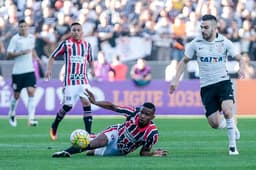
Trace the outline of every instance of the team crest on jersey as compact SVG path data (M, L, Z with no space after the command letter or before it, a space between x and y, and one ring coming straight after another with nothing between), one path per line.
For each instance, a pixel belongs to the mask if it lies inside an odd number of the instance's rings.
M219 43L215 44L216 51L219 53L222 53L223 51L224 44L222 43Z
M72 48L73 43L71 42L67 42L67 44L66 42L67 48Z

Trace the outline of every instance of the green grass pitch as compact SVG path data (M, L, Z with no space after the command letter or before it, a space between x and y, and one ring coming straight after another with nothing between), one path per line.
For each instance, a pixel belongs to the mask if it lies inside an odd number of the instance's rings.
M255 118L239 118L239 127L241 134L241 138L238 144L240 155L236 156L229 156L228 151L227 134L226 130L215 130L210 128L205 118L197 118L193 119L187 118L157 118L155 121L159 129L160 135L159 142L153 148L162 148L168 150L169 154L167 157L142 157L138 156L138 151L131 153L127 156L117 157L93 157L85 156L85 153L74 155L70 158L50 158L53 152L62 150L69 146L69 135L74 129L83 128L83 123L81 118L74 118L66 117L61 124L59 128L59 137L57 141L51 141L49 137L49 128L53 118L41 118L38 127L28 127L26 119L18 118L18 126L15 128L9 126L7 118L1 117L0 122L0 170L42 170L73 169L98 170L102 169L107 170L134 170L138 169L143 170L219 170L256 170L256 123ZM93 129L96 133L111 124L120 123L125 119L119 117L115 118L101 118L95 117L93 125Z

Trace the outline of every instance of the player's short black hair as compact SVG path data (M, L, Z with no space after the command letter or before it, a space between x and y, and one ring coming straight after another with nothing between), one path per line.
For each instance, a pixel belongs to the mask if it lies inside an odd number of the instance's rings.
M22 19L18 21L18 25L23 24L21 23L25 23L27 22L23 19Z
M143 105L143 107L145 107L151 109L155 112L156 109L154 104L149 102L145 102Z
M76 25L82 26L81 25L81 24L77 22L75 22L71 24L71 28L72 27Z
M208 14L204 15L203 15L201 19L202 21L213 20L216 22L217 22L217 19L214 15Z

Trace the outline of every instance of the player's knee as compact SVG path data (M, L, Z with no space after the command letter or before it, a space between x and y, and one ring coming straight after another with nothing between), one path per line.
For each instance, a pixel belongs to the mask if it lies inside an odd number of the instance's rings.
M234 117L233 116L232 110L224 110L226 111L223 110L224 117L227 119Z
M65 106L64 104L63 109L65 112L69 112L72 108L72 106L66 105Z
M214 129L218 129L219 125L215 123L209 125Z
M216 121L210 120L208 119L209 124L213 129L217 129L219 127L219 123Z

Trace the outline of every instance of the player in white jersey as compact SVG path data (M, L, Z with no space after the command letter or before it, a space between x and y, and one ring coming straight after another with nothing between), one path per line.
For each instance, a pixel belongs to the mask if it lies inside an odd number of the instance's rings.
M202 35L198 37L193 40L187 45L185 50L185 54L183 58L179 64L175 78L171 85L169 91L171 95L178 86L180 77L184 71L186 64L192 57L196 56L199 67L200 76L201 98L206 111L206 116L211 127L216 129L221 128L227 128L228 133L229 145L229 155L238 155L239 153L237 149L236 142L240 137L240 134L235 124L233 112L234 100L232 85L226 69L227 56L230 55L240 60L240 76L243 72L244 63L240 59L240 54L236 52L232 44L232 42L217 32L217 20L215 16L211 15L204 15L202 18L201 27L201 31ZM220 111L222 111L225 119L220 115Z
M7 57L14 60L14 64L12 74L12 86L14 91L14 95L11 100L10 104L9 117L9 122L11 126L16 127L17 125L16 116L15 112L18 100L20 96L20 93L23 88L26 88L28 95L28 101L27 106L29 118L28 125L32 126L36 126L38 122L35 119L35 111L34 96L36 88L36 81L35 72L33 64L33 57L37 57L37 56L34 50L35 40L34 36L28 33L28 27L25 20L20 20L18 26L19 30L18 34L14 35L11 40L7 50Z

